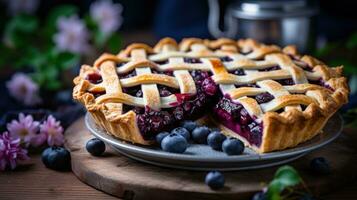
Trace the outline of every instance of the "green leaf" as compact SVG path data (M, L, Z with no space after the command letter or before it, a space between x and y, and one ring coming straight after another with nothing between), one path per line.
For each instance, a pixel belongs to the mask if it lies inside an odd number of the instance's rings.
M356 75L357 73L357 65L354 64L350 61L346 59L341 59L341 58L339 59L335 59L330 61L329 64L331 66L338 66L343 65L344 67L344 73L348 75L354 75L352 74Z
M107 42L107 46L108 46L110 52L113 53L118 53L121 48L121 39L119 35L117 34L113 34L109 39Z
M33 33L38 27L38 21L36 17L27 15L18 15L10 20L5 26L4 35L5 44L6 44L11 47L15 48L21 46L26 46L27 42L25 39L26 39L26 35Z
M298 173L293 167L287 165L279 168L276 172L274 176L274 179L269 183L268 187L267 196L268 194L268 199L275 200L280 200L281 198L280 194L283 191L288 187L291 187L301 183L302 180Z
M275 174L275 175L274 179L279 180L285 189L286 186L287 187L296 185L300 183L301 182L301 178L298 173L293 167L287 165L279 168Z
M57 21L59 17L65 16L67 17L75 14L78 13L78 9L76 6L72 5L60 5L62 6L57 6L53 9L51 11L47 18L46 27L46 31L48 36L51 36L56 30Z
M316 53L315 53L317 57L322 57L327 55L332 52L337 48L338 44L336 43L330 43L326 44L323 48L318 49Z
M89 14L86 14L83 19L84 19L84 21L86 25L89 30L96 31L98 30L98 26L96 22L93 20Z
M108 38L108 36L102 32L98 30L95 30L94 33L94 40L95 46L100 48L103 47L106 42Z
M352 49L357 47L357 33L353 33L355 34L352 34L348 40L346 46L348 47L346 48Z
M67 69L72 68L79 64L80 58L81 57L77 54L75 54L68 52L63 52L59 54L58 55L58 56L55 64L62 70L63 70Z

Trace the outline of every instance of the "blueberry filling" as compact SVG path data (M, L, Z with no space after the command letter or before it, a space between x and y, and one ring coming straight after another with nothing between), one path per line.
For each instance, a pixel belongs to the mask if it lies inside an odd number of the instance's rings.
M308 64L300 59L299 56L294 55L290 54L289 53L289 57L293 60L295 64L307 71L311 72L312 71L312 67Z
M122 88L123 92L136 97L142 97L143 95L142 91L140 86L136 86L132 87Z
M158 85L158 87L159 93L161 97L165 97L169 96L173 94L179 93L180 92L179 89L177 89L173 88L160 85Z
M94 84L98 84L102 82L103 81L101 75L98 73L94 73L96 72L92 73L91 73L86 76L85 79Z
M122 62L120 63L116 63L116 67L118 68L124 65L125 63L126 65L126 62Z
M260 69L257 71L271 71L280 70L281 69L280 66L274 66L273 67L263 68L265 69Z
M282 85L294 85L295 84L293 80L290 78L286 79L274 80L278 82Z
M246 75L245 74L245 73L243 69L236 69L238 70L234 70L233 73L234 74L240 76Z
M249 143L258 147L261 145L262 136L263 130L262 124L255 121L255 117L250 116L246 109L242 105L238 103L233 102L228 96L224 96L216 105L214 109L214 113L221 123L242 137L246 139Z
M153 69L150 71L154 74L161 74L171 76L173 76L173 71L167 70L169 71L158 71Z
M230 62L234 60L228 56L223 56L225 57L220 57L220 60L223 62Z
M253 51L251 50L245 52L241 51L239 53L243 55L247 55L251 53Z
M210 77L209 73L197 70L191 72L194 79L195 79L197 94L192 96L184 94L180 94L179 90L159 85L160 96L167 96L173 94L177 97L178 103L175 103L174 107L162 109L158 111L153 110L148 107L144 108L136 107L125 105L123 107L123 114L131 110L135 112L138 126L141 133L145 139L153 139L158 132L168 130L178 124L183 120L196 119L204 115L205 111L206 110L214 105L218 100L218 87ZM141 90L139 85L138 90L135 86L128 89L129 94L133 93L137 94L137 92Z
M160 61L155 61L156 64L163 65L168 63L168 60L164 60Z
M248 87L259 88L259 86L254 83L248 83L246 84L235 84L235 87L239 88L240 87Z
M186 57L184 58L184 62L189 63L197 64L198 63L203 63L199 60L201 59L196 58L192 58Z
M274 99L274 96L267 92L266 93L262 93L257 95L254 97L255 99L258 103L259 104L266 103Z
M334 90L331 86L327 85L323 79L321 78L317 80L308 80L309 83L312 84L318 85L326 88L330 90L334 91Z
M118 74L119 78L122 79L134 77L136 76L136 72L137 71L133 70L127 73L122 74Z
M96 98L102 95L106 94L106 92L104 91L93 91L89 92L94 95L93 96Z

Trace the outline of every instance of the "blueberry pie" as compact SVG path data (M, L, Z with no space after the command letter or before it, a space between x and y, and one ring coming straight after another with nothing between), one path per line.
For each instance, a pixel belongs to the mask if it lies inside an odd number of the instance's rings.
M250 39L236 41L228 39L204 40L193 38L184 39L179 45L172 38L164 38L154 48L144 44L132 44L116 55L104 54L95 61L94 66L82 65L79 76L74 79L73 97L84 105L97 124L107 130L109 134L126 141L146 145L152 144L158 133L170 129L185 120L209 117L222 128L225 134L241 139L248 146L260 153L273 151L295 146L319 134L326 121L346 102L349 93L346 78L342 76L342 67L330 68L318 60L310 56L300 56L294 46L288 46L282 49L277 46L261 44Z

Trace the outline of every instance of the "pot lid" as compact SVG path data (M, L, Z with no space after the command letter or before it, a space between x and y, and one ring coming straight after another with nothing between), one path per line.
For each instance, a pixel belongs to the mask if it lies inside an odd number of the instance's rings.
M238 18L253 19L267 19L288 17L311 16L317 14L318 10L315 5L311 5L304 0L259 0L254 1L244 0L230 6L230 11L232 15Z

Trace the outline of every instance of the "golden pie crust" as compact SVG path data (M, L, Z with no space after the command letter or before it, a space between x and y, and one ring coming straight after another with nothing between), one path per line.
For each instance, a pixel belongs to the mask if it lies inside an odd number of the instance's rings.
M196 38L183 39L179 44L171 38L164 38L153 47L138 43L129 46L116 55L104 54L97 59L93 66L83 65L78 76L74 80L73 98L83 104L96 122L100 126L113 136L129 142L146 145L152 144L154 142L143 139L136 122L136 115L134 111L123 112L123 104L141 107L147 106L155 110L169 107L178 101L175 95L160 97L156 84L179 89L182 94L196 94L195 84L189 72L193 70L209 71L213 74L211 78L220 88L223 94L242 104L251 116L255 116L259 122L263 123L262 143L260 147L250 145L246 140L216 121L217 125L223 129L225 134L241 139L249 146L259 153L270 152L296 146L320 133L328 119L344 104L348 101L348 88L346 78L342 76L342 66L331 68L315 58L307 55L301 56L294 46L288 46L282 49L278 46L261 44L251 39L234 40L223 38L216 40L204 40ZM122 88L141 85L143 92L143 98L134 97L123 92ZM274 96L274 100L259 105L251 96L267 92ZM98 73L102 76L103 82L95 84L89 82L85 77L91 73ZM138 74L134 77L120 79L117 73L127 73L135 69ZM174 77L163 74L151 74L150 69L161 71L174 71ZM291 78L296 85L282 85L275 80ZM202 63L186 63L182 61L185 57L201 59ZM245 69L245 76L237 76L229 72L236 69ZM310 80L322 80L327 87L307 82ZM259 71L259 70L279 65L280 70L268 71ZM246 86L234 87L243 84L256 83L260 88ZM227 56L233 60L228 62L217 59ZM106 92L102 96L95 97L92 92ZM160 64L154 62L168 60L168 63ZM117 63L124 63L121 67L116 67ZM304 70L307 66L311 70ZM284 110L279 113L275 111Z

